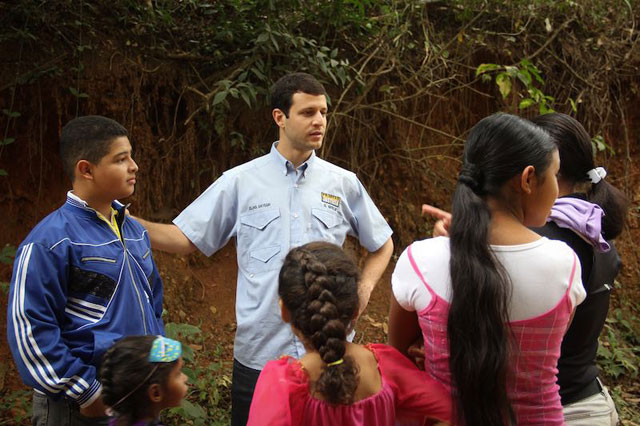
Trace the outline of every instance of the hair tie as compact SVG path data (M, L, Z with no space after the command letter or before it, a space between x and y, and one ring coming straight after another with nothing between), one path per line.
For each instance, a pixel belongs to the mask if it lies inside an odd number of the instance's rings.
M597 167L593 169L592 169L587 172L587 174L592 184L596 184L606 177L607 173L605 169L602 167Z
M327 364L328 367L332 366L336 366L342 364L344 361L343 357L338 360Z
M470 163L464 163L459 173L458 182L462 183L472 189L476 193L480 191L484 184L482 174L479 170L474 164Z

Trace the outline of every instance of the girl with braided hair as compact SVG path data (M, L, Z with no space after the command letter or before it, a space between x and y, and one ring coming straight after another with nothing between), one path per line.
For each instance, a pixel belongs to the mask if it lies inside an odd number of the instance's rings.
M372 425L393 425L398 419L416 421L422 425L427 418L440 421L450 421L450 399L443 387L419 370L396 350L386 345L374 344L364 346L348 342L347 336L358 312L358 268L339 246L323 242L313 242L292 250L285 259L279 277L279 292L282 317L304 344L307 352L299 361L287 356L267 363L258 380L249 415L249 425Z
M100 381L102 385L102 400L109 408L107 412L115 418L108 424L112 426L161 426L159 419L160 411L165 408L179 406L187 391L187 377L182 371L182 350L180 342L160 336L146 335L125 337L114 344L104 355L99 372Z
M559 152L554 142L546 131L527 120L509 114L495 114L482 120L472 128L465 145L461 169L453 199L449 236L413 242L399 258L392 278L393 296L390 317L389 338L392 345L405 354L419 335L424 339L425 370L450 390L454 401L454 423L467 426L526 425L564 425L563 413L556 377L562 339L576 307L585 299L579 259L567 244L542 237L528 228L544 225L558 194Z

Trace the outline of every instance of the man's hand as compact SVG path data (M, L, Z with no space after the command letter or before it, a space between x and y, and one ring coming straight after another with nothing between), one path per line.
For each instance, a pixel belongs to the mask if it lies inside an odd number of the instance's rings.
M449 229L451 222L452 215L448 212L427 204L422 204L422 215L429 215L437 219L433 229L433 237L444 236L449 236Z
M80 409L80 414L85 417L104 417L107 415L105 411L107 407L103 403L101 397L98 397L94 402L89 405L85 407Z

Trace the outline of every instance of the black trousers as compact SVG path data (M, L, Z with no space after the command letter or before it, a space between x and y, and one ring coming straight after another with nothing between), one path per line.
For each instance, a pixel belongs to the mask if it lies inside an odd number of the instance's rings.
M242 364L234 359L232 378L231 399L232 397L231 422L231 426L246 426L250 407L254 391L257 381L261 371L250 368Z

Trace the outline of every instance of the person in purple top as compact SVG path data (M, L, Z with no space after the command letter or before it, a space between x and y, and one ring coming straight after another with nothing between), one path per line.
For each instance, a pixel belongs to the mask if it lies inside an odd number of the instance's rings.
M582 279L587 295L585 301L577 307L573 320L563 339L557 374L566 425L588 424L593 425L616 425L618 418L615 406L607 390L598 378L599 371L596 362L598 339L604 326L608 311L613 282L621 267L621 262L613 241L623 230L628 203L625 195L605 180L606 171L594 164L591 139L581 124L565 114L555 113L540 116L531 120L549 133L558 147L561 160L560 171L558 176L559 196L544 227L533 229L538 233L551 239L563 240L577 253L582 266Z

